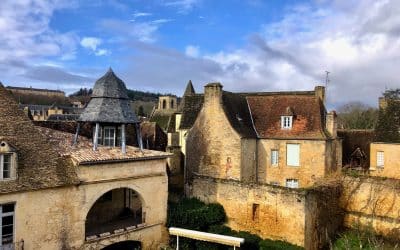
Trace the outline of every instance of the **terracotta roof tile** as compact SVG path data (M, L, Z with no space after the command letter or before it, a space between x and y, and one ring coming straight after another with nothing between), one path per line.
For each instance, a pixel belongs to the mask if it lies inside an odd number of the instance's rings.
M324 139L328 137L325 131L325 113L325 109L319 98L314 95L314 91L309 93L300 95L285 93L281 95L277 94L270 95L266 94L247 94L247 98L251 111L255 127L260 138L271 138L294 139ZM281 116L287 115L288 107L294 115L292 129L281 129Z
M54 145L46 139L46 138L33 124L31 120L25 115L23 111L18 108L18 105L7 90L0 84L0 138L16 147L18 156L17 173L18 176L16 180L0 181L0 193L12 192L45 188L60 186L70 185L78 182L77 176L75 170L72 166L71 162L60 156L54 149Z
M77 144L73 145L72 146L73 134L42 127L38 129L54 144L58 146L57 148L60 155L65 156L70 156L75 163L79 165L114 162L134 161L152 159L158 159L170 157L172 155L161 151L147 150L145 149L141 151L139 148L131 146L126 146L126 154L122 154L121 147L115 147L111 148L109 147L99 146L97 150L93 152L91 140L84 137L80 136Z

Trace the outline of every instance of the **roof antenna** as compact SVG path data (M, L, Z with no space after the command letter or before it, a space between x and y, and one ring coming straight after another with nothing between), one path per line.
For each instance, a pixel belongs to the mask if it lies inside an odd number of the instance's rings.
M327 98L328 96L328 85L330 81L329 76L329 74L332 72L326 71L325 70L326 75L325 84L325 101L327 105L328 101L327 103L328 98Z

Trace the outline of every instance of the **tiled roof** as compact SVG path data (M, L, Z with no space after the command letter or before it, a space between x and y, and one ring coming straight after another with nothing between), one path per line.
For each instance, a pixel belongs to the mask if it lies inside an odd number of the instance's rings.
M183 102L182 111L181 109L182 114L180 126L180 129L190 129L193 125L197 117L197 116L201 109L203 105L204 101L204 95L202 94L193 94L195 95L186 96L184 97Z
M238 94L233 93L224 91L222 95L223 107L226 115L231 125L241 137L248 138L256 138L257 134L254 129L251 118L248 105L245 96Z
M169 157L171 154L160 151L147 150L145 149L141 151L139 148L131 146L126 146L126 154L123 154L120 147L112 147L114 148L99 146L97 150L93 152L91 140L84 137L80 136L76 145L72 145L72 141L74 136L73 134L47 128L41 127L39 129L53 144L57 145L57 148L60 155L65 156L70 156L75 163L79 165L97 164L104 163L114 162L137 161L151 159L160 159Z
M0 139L15 146L17 150L18 158L17 173L18 177L16 180L0 181L0 193L40 189L74 184L78 182L77 176L75 170L68 160L60 156L56 150L54 150L54 145L46 139L46 138L33 124L19 107L16 102L7 90L0 84Z
M254 94L247 93L247 100L249 105L256 130L260 138L302 139L324 139L328 137L325 131L325 109L323 104L319 98L315 96L314 92L298 94L295 92L286 92L280 95L275 93L271 95L267 93L261 94L254 93ZM293 120L292 129L281 129L281 116L286 115L289 109L293 114Z
M81 114L79 120L85 122L117 123L137 123L139 122L135 114L131 108L127 94L127 90L124 83L115 75L111 69L102 77L96 81L90 101Z

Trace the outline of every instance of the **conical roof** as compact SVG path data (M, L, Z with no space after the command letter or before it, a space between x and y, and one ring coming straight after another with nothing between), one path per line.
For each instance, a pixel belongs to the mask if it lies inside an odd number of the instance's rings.
M111 123L137 123L140 122L131 108L129 99L127 94L127 90L123 81L116 76L111 69L102 77L96 81L90 101L80 116L78 121L88 122Z
M192 95L195 94L195 91L191 80L190 79L186 87L184 94L184 96Z
M92 97L107 97L112 98L129 99L127 94L127 90L125 85L123 81L115 75L111 68L110 67L106 74L96 81L95 86L94 84L93 90Z

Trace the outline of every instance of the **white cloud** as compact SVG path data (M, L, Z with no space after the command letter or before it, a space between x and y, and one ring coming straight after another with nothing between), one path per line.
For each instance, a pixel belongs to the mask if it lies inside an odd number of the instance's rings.
M101 26L107 31L116 35L125 34L124 38L119 40L125 40L128 38L133 38L138 40L142 42L151 43L155 42L157 39L157 32L161 26L174 20L170 19L158 19L147 21L139 22L134 20L130 20L130 22L128 22L116 19L106 19L101 21Z
M167 6L178 8L178 12L184 14L185 14L191 11L195 6L199 4L200 1L198 0L168 0L163 3Z
M92 51L96 51L98 46L102 43L102 40L98 38L94 37L85 37L81 40L80 44L85 48L91 49Z
M187 45L189 46L186 46L185 50L185 54L190 57L198 57L200 55L200 51L199 46Z
M143 12L135 12L133 15L134 18L142 17L151 16L152 14L153 13Z
M102 40L100 38L92 37L85 37L80 41L81 46L92 51L96 56L101 56L108 55L111 53L108 51L109 50L97 48L103 43Z

